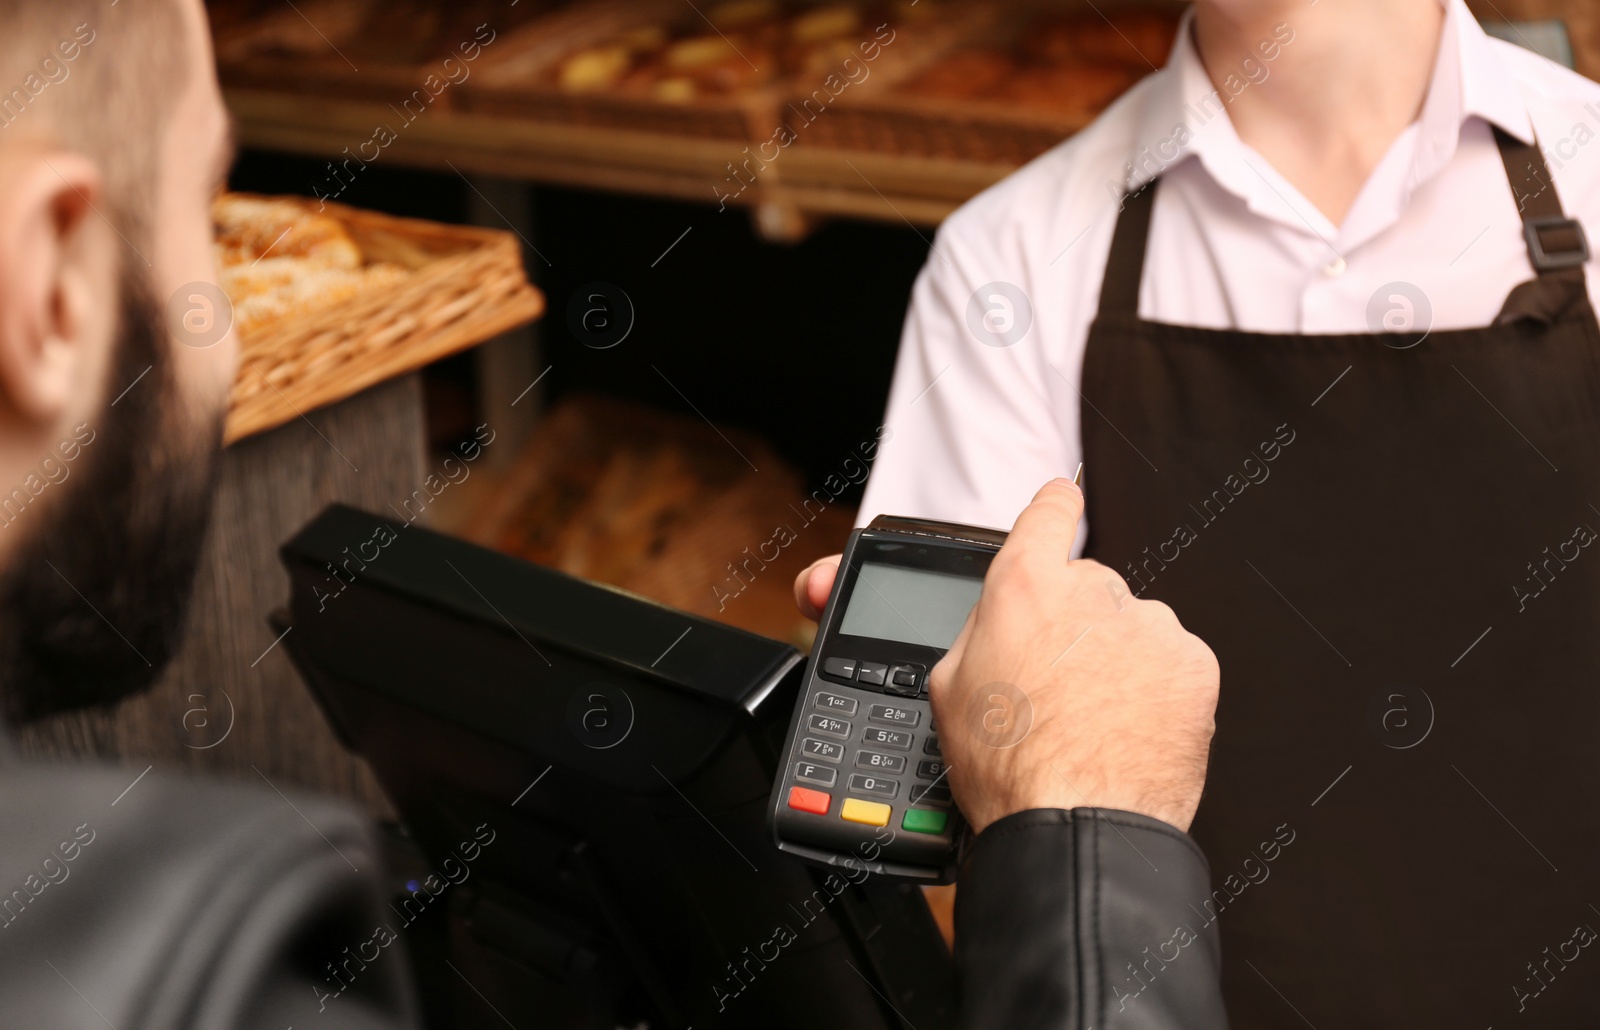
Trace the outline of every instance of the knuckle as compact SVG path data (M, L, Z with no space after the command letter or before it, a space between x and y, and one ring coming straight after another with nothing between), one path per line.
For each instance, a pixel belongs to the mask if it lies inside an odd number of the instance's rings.
M985 586L1001 587L1015 575L1019 566L1025 564L1023 553L1017 549L1007 547L1001 549L992 559L985 576Z
M996 556L989 569L986 587L992 586L1001 597L1013 594L1031 595L1037 593L1043 584L1046 574L1038 561L1034 560L1025 552L1018 551L1008 554L1002 552Z
M1220 664L1213 650L1201 638L1185 632L1180 653L1184 661L1205 679L1206 683L1213 692L1218 688L1220 681Z
M1081 573L1105 574L1116 577L1117 573L1093 558L1086 557L1073 560L1069 567Z
M1147 624L1158 629L1168 629L1179 625L1177 615L1169 605L1162 601L1142 599L1136 602L1135 609Z
M1086 558L1073 561L1070 568L1075 577L1081 577L1081 583L1093 599L1094 607L1121 612L1137 600L1122 576L1114 570L1093 559Z

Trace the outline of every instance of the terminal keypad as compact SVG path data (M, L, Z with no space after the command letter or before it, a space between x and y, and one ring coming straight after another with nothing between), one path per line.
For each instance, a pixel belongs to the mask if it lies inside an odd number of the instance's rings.
M821 678L892 696L884 703L858 702L858 698L826 690L815 690L804 715L800 760L792 767L789 807L819 816L884 827L895 821L895 808L901 809L897 828L916 833L937 834L945 832L952 803L936 734L927 716L925 666L862 661L844 655L824 659ZM918 702L895 701L895 697L916 698Z

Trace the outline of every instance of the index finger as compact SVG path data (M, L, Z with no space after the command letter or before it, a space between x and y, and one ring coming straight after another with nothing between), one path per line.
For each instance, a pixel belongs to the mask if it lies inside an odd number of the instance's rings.
M1074 544L1084 508L1084 497L1080 488L1065 478L1057 478L1044 485L1018 517L996 560L1010 551L1014 554L1038 551L1059 556L1063 565L1067 562Z

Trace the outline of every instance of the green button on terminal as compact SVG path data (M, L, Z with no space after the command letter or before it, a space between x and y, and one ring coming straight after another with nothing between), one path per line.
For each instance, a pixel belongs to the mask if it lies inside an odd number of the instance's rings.
M932 834L938 834L944 832L947 822L948 814L944 812L913 809L909 809L905 811L902 823L902 828L908 831Z

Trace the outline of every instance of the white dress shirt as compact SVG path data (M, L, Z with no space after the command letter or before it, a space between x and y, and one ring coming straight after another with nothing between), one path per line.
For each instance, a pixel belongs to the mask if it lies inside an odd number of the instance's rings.
M1449 0L1433 77L1418 119L1394 141L1360 191L1343 224L1336 226L1236 134L1225 108L1297 45L1289 23L1218 94L1193 47L1188 13L1165 67L1141 81L1087 128L964 205L944 223L914 288L887 408L883 437L858 518L861 525L877 514L918 516L1007 529L1043 482L1073 472L1082 457L1080 414L1079 378L1117 212L1116 191L1161 173L1139 302L1140 317L1155 321L1245 331L1314 334L1374 331L1369 302L1389 283L1413 283L1426 299L1386 327L1405 329L1408 316L1440 330L1488 325L1513 287L1532 277L1518 212L1489 125L1543 148L1565 213L1600 232L1600 86L1513 44L1487 37L1461 0ZM1027 304L1005 300L998 283L1017 288ZM1591 298L1597 295L1594 261L1585 266ZM1087 468L1084 487L1092 492L1095 470ZM1125 460L1141 461L1132 440Z

